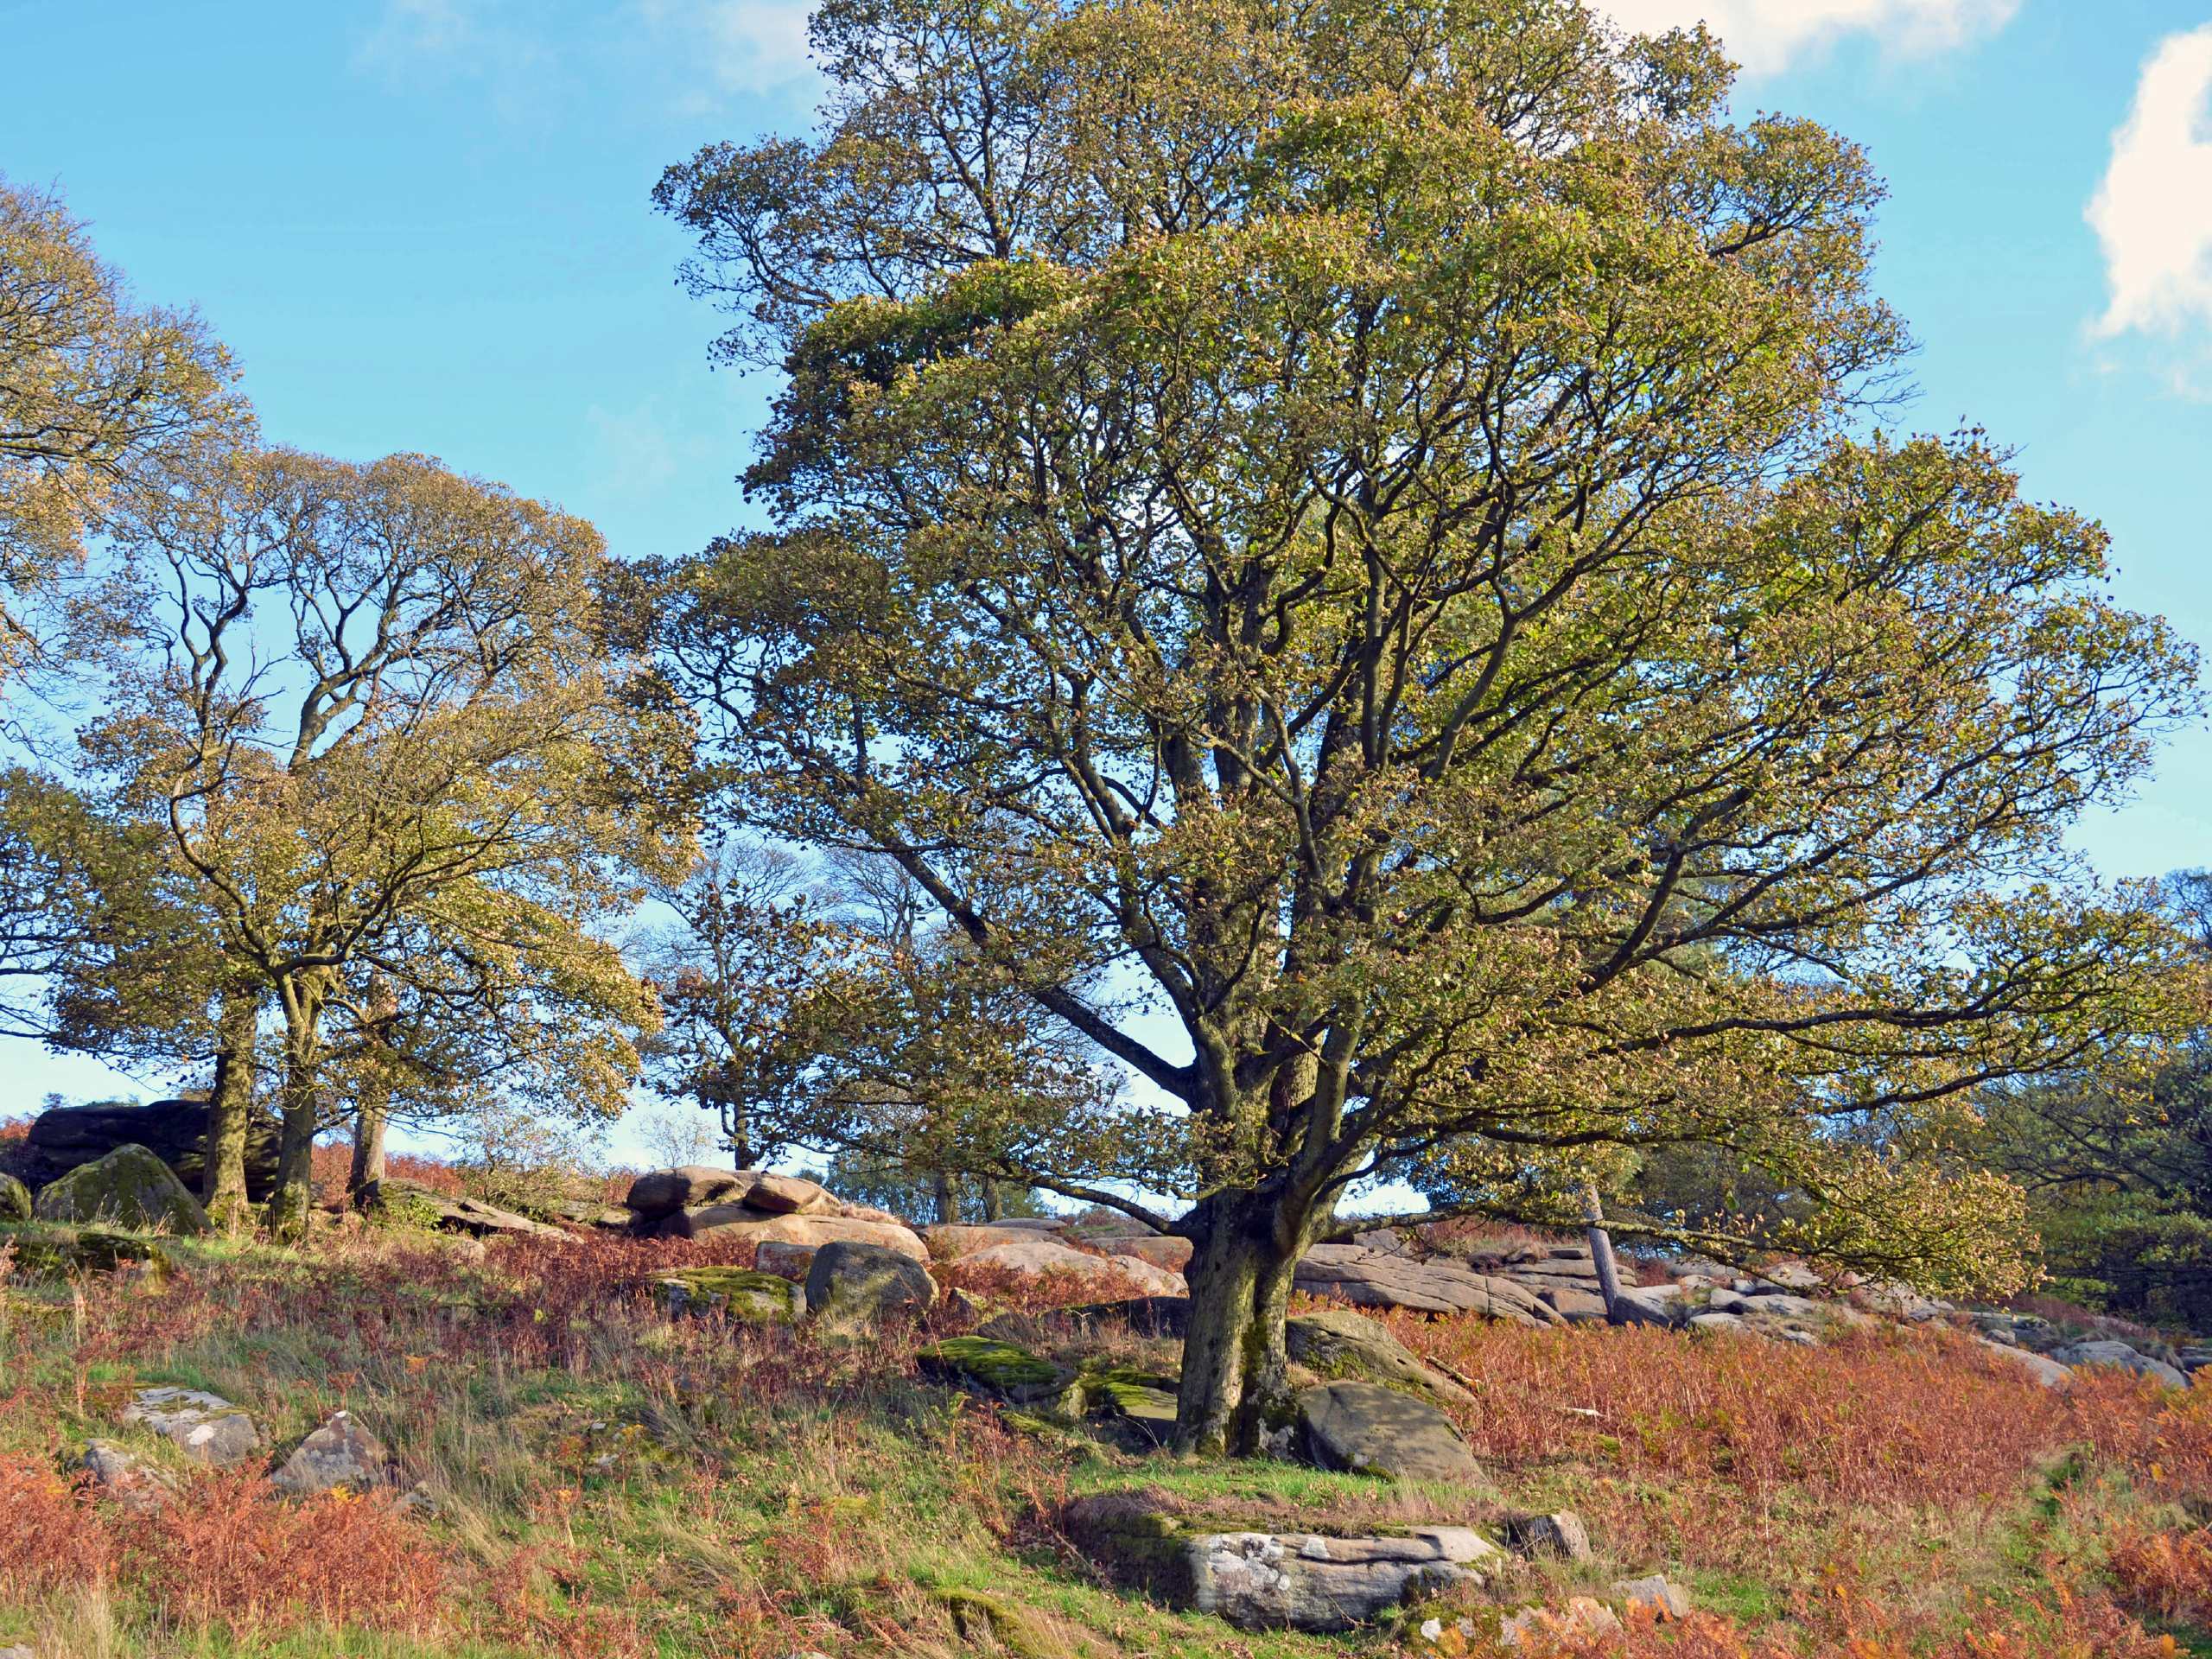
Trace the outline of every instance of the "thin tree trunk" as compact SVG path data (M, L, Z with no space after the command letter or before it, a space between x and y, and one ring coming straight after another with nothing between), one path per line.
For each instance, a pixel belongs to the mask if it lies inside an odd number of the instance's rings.
M1272 1420L1288 1404L1285 1320L1300 1243L1285 1241L1286 1231L1270 1204L1248 1198L1239 1206L1212 1200L1204 1207L1218 1212L1201 1218L1198 1247L1189 1268L1190 1307L1179 1389L1174 1449L1183 1454L1250 1456L1261 1452Z
M957 1223L960 1219L957 1193L952 1178L949 1172L938 1171L934 1177L934 1189L937 1219L940 1224L949 1224Z
M347 1185L348 1200L358 1209L372 1208L378 1202L381 1184L385 1175L385 1142L388 1121L389 1088L381 1079L372 1077L363 1082L357 1113L354 1142Z
M1622 1291L1609 1233L1603 1224L1603 1209L1594 1181L1585 1184L1584 1204L1587 1238L1607 1315L1610 1319Z
M256 1045L260 999L256 989L241 985L222 991L218 1020L218 1047L203 1154L201 1198L211 1221L226 1232L238 1232L251 1224L251 1212L245 1173L245 1153L251 1123L256 1081Z
M1005 1189L1003 1184L995 1179L984 1179L982 1183L982 1220L987 1224L995 1223L1003 1218L1005 1207Z
M379 971L372 976L367 1002L369 1046L359 1085L353 1147L347 1183L348 1201L359 1210L375 1206L385 1175L385 1150L391 1087L390 1036L398 1002L389 977Z
M283 1095L276 1186L267 1208L266 1228L272 1237L294 1243L306 1236L312 1205L312 1148L316 1127L316 1042L320 1008L311 991L286 988L285 1072Z

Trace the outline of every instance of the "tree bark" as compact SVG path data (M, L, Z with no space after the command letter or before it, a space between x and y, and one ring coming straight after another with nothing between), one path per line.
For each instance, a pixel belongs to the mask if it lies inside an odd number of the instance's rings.
M276 1185L267 1207L265 1224L269 1234L280 1241L296 1242L306 1236L312 1205L312 1148L317 1125L317 1043L320 1007L311 990L286 988L285 1069L282 1105Z
M385 1174L385 1141L388 1121L389 1089L381 1080L372 1077L364 1081L357 1109L355 1135L347 1185L348 1200L357 1208L372 1208L378 1200L380 1186Z
M1594 1181L1585 1185L1584 1198L1586 1236L1608 1319L1611 1316L1621 1290L1617 1265L1608 1232L1603 1224L1602 1205Z
M998 1222L1004 1217L1004 1185L997 1180L986 1178L981 1183L982 1220L987 1224Z
M1273 1205L1248 1196L1236 1203L1217 1198L1205 1202L1195 1229L1198 1246L1189 1268L1190 1309L1179 1389L1174 1450L1188 1456L1250 1456L1261 1452L1270 1419L1287 1406L1288 1389L1285 1321L1303 1230L1287 1227Z
M957 1224L960 1219L957 1192L952 1177L949 1172L938 1171L934 1177L934 1195L938 1222L945 1224Z
M256 1084L256 1048L260 997L251 987L238 986L222 991L218 1020L218 1047L203 1154L202 1199L211 1221L225 1232L238 1232L251 1224L251 1212L245 1173L245 1156Z

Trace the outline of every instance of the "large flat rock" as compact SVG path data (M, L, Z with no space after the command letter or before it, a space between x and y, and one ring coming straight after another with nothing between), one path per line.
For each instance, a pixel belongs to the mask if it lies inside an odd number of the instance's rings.
M1300 1292L1365 1306L1399 1307L1435 1313L1471 1313L1529 1325L1560 1324L1560 1315L1528 1287L1443 1258L1421 1262L1353 1244L1322 1244L1313 1247L1297 1265L1294 1287Z

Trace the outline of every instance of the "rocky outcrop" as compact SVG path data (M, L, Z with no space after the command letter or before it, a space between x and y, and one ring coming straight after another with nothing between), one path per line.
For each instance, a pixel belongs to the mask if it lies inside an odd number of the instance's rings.
M1300 1445L1308 1460L1319 1467L1398 1479L1438 1481L1475 1486L1484 1484L1479 1465L1450 1420L1434 1404L1380 1383L1354 1379L1333 1381L1305 1389L1295 1395L1291 1408Z
M1467 1408L1476 1405L1474 1396L1464 1387L1411 1352L1382 1325L1350 1311L1332 1309L1294 1317L1286 1323L1286 1339L1290 1359L1327 1378L1363 1378L1417 1392Z
M2143 1353L2129 1343L2116 1339L2082 1340L2054 1349L2048 1358L2068 1367L2097 1365L2120 1368L2152 1379L2166 1387L2178 1389L2189 1386L2189 1378L2182 1370L2152 1356Z
M1044 1236L1035 1236L990 1244L957 1257L961 1266L996 1269L1025 1279L1063 1277L1084 1282L1094 1295L1105 1295L1121 1288L1147 1295L1182 1295L1187 1287L1181 1275L1132 1255L1095 1255Z
M260 1434L251 1415L223 1397L208 1392L175 1387L141 1389L120 1418L126 1426L139 1426L175 1443L188 1458L210 1465L232 1465L257 1455L263 1447Z
M147 1147L190 1189L198 1192L202 1182L208 1110L206 1102L179 1099L140 1105L102 1104L57 1107L42 1113L30 1124L21 1152L18 1173L33 1186L44 1186L78 1167L96 1162L125 1144ZM263 1202L275 1189L277 1158L277 1126L274 1117L259 1114L250 1122L245 1147L245 1173L249 1198Z
M937 1286L919 1261L906 1253L864 1242L833 1240L817 1250L810 1267L804 1289L806 1304L817 1323L831 1330L850 1332L863 1329L887 1318L918 1316L937 1300Z
M34 1208L38 1220L75 1224L99 1224L129 1230L190 1236L206 1233L210 1226L204 1209L167 1164L147 1147L126 1144L92 1162L80 1166L40 1190Z
M561 1239L569 1236L563 1230L472 1198L444 1193L406 1179L388 1179L379 1185L379 1206L421 1215L435 1230L479 1238L499 1236L538 1237Z
M92 1490L134 1510L150 1510L159 1507L176 1494L177 1484L174 1478L130 1451L111 1441L97 1439L88 1441L79 1464Z
M397 1484L395 1462L380 1441L346 1411L340 1411L306 1437L270 1478L277 1490L299 1497L335 1490L360 1493Z
M1560 1313L1524 1287L1442 1257L1423 1262L1356 1244L1321 1244L1312 1248L1296 1266L1294 1287L1301 1293L1367 1306L1399 1307L1434 1313L1471 1313L1529 1325L1561 1324Z
M835 1240L872 1244L925 1262L930 1255L919 1235L882 1211L843 1202L811 1180L755 1170L726 1170L690 1166L655 1171L636 1178L623 1201L633 1233L683 1238L716 1237L793 1245L810 1254ZM795 1264L786 1255L777 1269L789 1272Z
M1357 1627L1410 1600L1486 1578L1505 1559L1491 1542L1470 1528L1434 1526L1358 1537L1225 1528L1183 1514L1151 1493L1112 1493L1076 1501L1063 1512L1063 1529L1074 1542L1120 1580L1142 1586L1176 1607L1211 1614L1240 1629L1336 1632Z
M978 1335L955 1337L922 1348L916 1354L917 1367L924 1376L1022 1404L1058 1398L1074 1380L1074 1373L1014 1343Z

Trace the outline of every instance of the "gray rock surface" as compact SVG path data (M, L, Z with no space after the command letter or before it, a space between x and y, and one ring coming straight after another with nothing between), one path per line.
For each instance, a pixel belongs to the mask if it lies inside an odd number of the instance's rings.
M2048 1357L2067 1366L2101 1365L2119 1367L2152 1379L2171 1389L2188 1386L2188 1377L2182 1370L2115 1338L2075 1342L2053 1350Z
M2050 1357L2012 1344L1982 1338L1986 1351L2027 1372L2045 1387L2063 1389L2071 1382L2071 1371L2068 1366Z
M1414 1597L1433 1594L1469 1580L1479 1581L1496 1565L1500 1553L1478 1534L1468 1529L1439 1528L1395 1536L1354 1538L1250 1532L1198 1534L1185 1545L1192 1585L1188 1605L1244 1630L1289 1629L1317 1633L1350 1630Z
M210 1228L205 1211L168 1165L147 1147L130 1144L118 1147L95 1161L78 1166L39 1191L34 1210L40 1220L84 1225L103 1225L136 1231L191 1236L206 1233Z
M263 1447L260 1436L251 1415L223 1397L208 1392L174 1387L141 1389L121 1415L124 1425L137 1425L169 1440L196 1461L213 1465L227 1465L257 1456Z
M1348 1310L1328 1310L1295 1316L1287 1322L1286 1335L1290 1358L1325 1376L1364 1378L1414 1390L1471 1408L1476 1404L1474 1396L1462 1385L1419 1358L1382 1325Z
M79 1463L96 1490L133 1510L156 1509L175 1493L176 1483L171 1476L126 1448L107 1440L96 1439L88 1442Z
M1443 1258L1421 1262L1351 1244L1315 1245L1298 1263L1294 1287L1302 1293L1368 1306L1402 1307L1437 1313L1470 1313L1523 1325L1561 1324L1560 1315L1527 1287Z
M1484 1481L1476 1459L1448 1418L1433 1403L1377 1382L1341 1379L1302 1390L1294 1398L1292 1409L1306 1456L1319 1467L1404 1479L1449 1481L1479 1486Z
M359 1493L396 1484L393 1459L379 1440L343 1410L307 1436L270 1478L277 1489L295 1497L341 1489Z
M919 1261L903 1252L866 1242L835 1239L818 1249L810 1266L804 1288L806 1303L817 1322L832 1330L849 1330L867 1326L887 1318L918 1316L937 1300L937 1286Z

